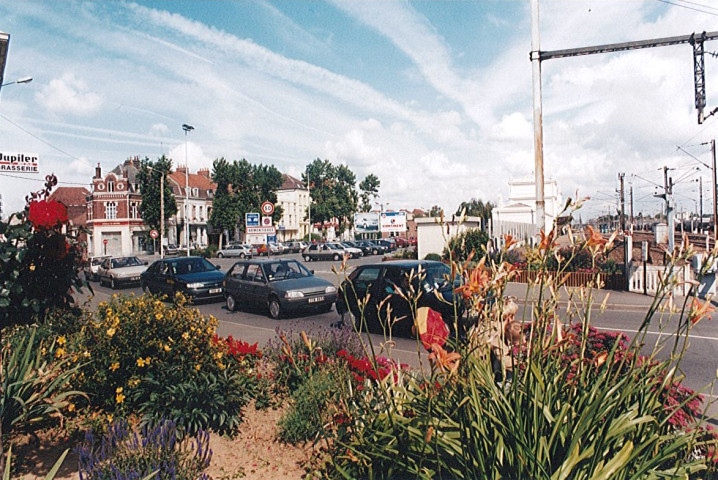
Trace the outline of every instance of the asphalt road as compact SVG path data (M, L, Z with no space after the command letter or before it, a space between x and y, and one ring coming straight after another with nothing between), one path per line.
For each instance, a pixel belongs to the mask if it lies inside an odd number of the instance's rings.
M213 315L219 322L218 334L225 336L230 335L251 343L257 342L261 347L276 336L277 329L310 332L322 327L330 327L341 319L334 309L326 314L303 316L299 315L277 321L269 318L267 312L262 310L229 312L223 303L205 303L197 306L203 314ZM703 391L706 395L706 404L718 399L718 389L714 394L708 386L716 377L718 370L718 311L714 316L716 320L706 319L695 326L688 343L681 369L686 377L683 384L695 390ZM636 294L623 294L619 304L611 306L601 313L596 308L592 315L593 325L600 329L622 332L632 339L644 319L646 298ZM426 366L426 356L415 339L397 338L387 345L381 335L371 335L374 345L391 348L393 358L415 367ZM645 352L649 352L658 341L666 342L660 357L669 358L674 339L671 333L675 326L675 317L659 313L653 318L643 342ZM341 272L341 262L327 261L303 262L297 253L281 256L300 260L318 276L338 284L348 272ZM95 294L91 301L91 306L96 306L99 302L108 300L113 293L142 294L139 287L112 290L93 283ZM380 255L348 260L348 271L355 265L382 261ZM227 271L236 259L211 259L212 263L220 265L222 271ZM718 405L710 405L708 411L711 418L718 418ZM517 318L529 319L530 314L521 305Z

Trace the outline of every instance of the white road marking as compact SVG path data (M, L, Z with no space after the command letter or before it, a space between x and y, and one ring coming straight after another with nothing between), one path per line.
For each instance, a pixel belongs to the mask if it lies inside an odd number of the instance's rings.
M610 331L624 332L629 333L638 333L638 330L624 329L618 328L598 327L594 327L599 330ZM695 335L692 334L687 338L692 339L700 339L718 341L718 337L711 337L707 336ZM676 332L663 331L665 332L646 331L647 334L662 336L668 335L672 335Z

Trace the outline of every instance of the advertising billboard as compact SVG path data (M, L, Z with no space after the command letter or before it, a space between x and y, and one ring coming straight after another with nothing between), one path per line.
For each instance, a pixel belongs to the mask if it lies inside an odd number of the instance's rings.
M406 212L381 212L380 217L380 228L381 232L392 232L397 233L402 232L406 232L407 229Z
M16 153L0 152L0 172L32 173L39 173L38 154Z
M379 214L375 212L362 212L360 213L354 213L354 224L356 234L365 233L379 233Z

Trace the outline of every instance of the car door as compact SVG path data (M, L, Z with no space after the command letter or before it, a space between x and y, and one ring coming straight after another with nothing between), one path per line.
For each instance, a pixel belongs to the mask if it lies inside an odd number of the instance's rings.
M107 280L109 280L109 272L111 268L111 258L107 258L103 260L98 269L98 277L101 283L103 283Z
M372 294L381 300L381 307L378 313L381 321L395 324L394 332L409 333L414 322L413 317L414 313L408 298L410 294L408 272L406 269L394 266L387 266L384 270L381 280L377 285Z
M155 278L155 285L154 290L162 294L166 294L170 297L174 295L174 271L176 268L176 262L165 261L161 263L159 270Z
M346 301L349 309L358 320L361 315L360 308L360 304L364 303L366 298L367 294L371 294L364 310L364 315L371 328L376 322L377 318L377 299L374 293L377 287L382 269L382 266L366 266L358 269L346 286L345 291L340 293L347 297L341 301Z
M245 275L245 282L243 286L246 288L246 295L249 302L255 305L266 305L267 296L266 291L266 277L262 268L261 264L253 263L248 265Z
M232 295L237 304L243 304L247 302L247 298L244 276L246 270L247 264L243 262L237 262L230 269L225 276L224 283L224 287L226 295Z

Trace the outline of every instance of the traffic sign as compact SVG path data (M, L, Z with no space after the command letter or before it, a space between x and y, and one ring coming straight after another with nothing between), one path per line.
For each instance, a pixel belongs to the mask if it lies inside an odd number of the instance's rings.
M275 227L271 226L268 227L264 226L259 226L255 227L247 227L246 232L248 234L276 234L276 232Z
M259 227L260 225L260 214L258 213L246 213L245 218L245 226L248 227Z
M159 234L157 230L156 229L152 229L150 232L150 236L153 240L154 239L158 238Z
M266 227L268 226L272 226L272 217L268 216L264 216L263 218L262 216L262 226Z
M103 242L104 245L107 245L108 244L108 240L106 239L104 239Z
M262 213L266 215L272 215L274 211L274 206L271 202L265 201L267 202L262 203L261 208Z

